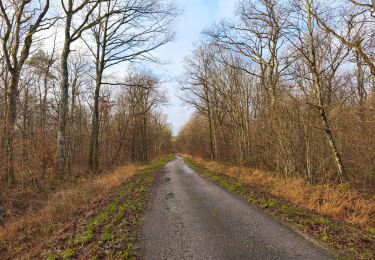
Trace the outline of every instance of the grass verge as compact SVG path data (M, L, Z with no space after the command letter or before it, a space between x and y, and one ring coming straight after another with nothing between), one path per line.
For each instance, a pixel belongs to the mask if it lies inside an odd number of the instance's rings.
M47 201L45 206L39 212L32 212L0 229L0 256L8 258L29 258L69 259L75 256L83 258L94 256L99 257L103 254L117 258L130 258L136 250L137 224L147 201L153 178L153 174L174 157L170 157L155 161L145 166L128 166L122 167L109 174L102 175L70 188L59 191Z
M339 252L339 258L358 259L375 259L375 231L373 228L350 224L331 217L300 206L270 192L269 185L259 185L259 181L252 183L241 180L223 173L213 171L207 168L201 160L198 162L190 157L185 156L185 160L191 168L201 173L215 183L261 209L275 218L287 223L294 228L313 237L326 247L334 249Z

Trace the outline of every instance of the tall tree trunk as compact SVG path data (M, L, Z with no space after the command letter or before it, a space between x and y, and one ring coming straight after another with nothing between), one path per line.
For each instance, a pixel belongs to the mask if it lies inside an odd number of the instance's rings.
M25 176L27 180L26 172L25 170L27 169L28 165L27 163L28 159L27 138L28 140L28 119L29 99L29 88L27 85L25 88L25 94L23 107L22 124L22 178L21 182L23 187L25 179Z
M148 148L147 131L147 114L143 115L143 135L142 139L143 145L142 157L143 161L147 161L148 159Z
M309 57L309 66L311 71L313 88L317 95L318 101L319 113L322 121L323 127L324 132L331 150L334 157L338 173L338 177L342 183L342 179L345 174L345 172L341 156L338 151L336 143L329 124L328 119L325 108L324 100L323 95L323 85L319 76L318 69L318 64L317 55L315 51L316 46L314 40L314 23L311 12L311 6L312 0L306 0L307 22L309 33L308 37Z
M96 81L96 86L94 96L94 102L92 119L91 132L90 146L89 155L89 170L94 173L96 173L99 169L99 126L99 98L100 94L101 78L101 74L100 72L97 76Z
M309 182L312 183L314 182L312 167L311 149L310 138L308 131L305 138L306 152L305 150L306 164L306 171Z
M136 128L136 118L135 114L134 107L132 107L132 119L133 123L132 127L132 131L131 148L131 160L134 164L136 158L135 157L135 144Z
M216 160L215 148L214 139L214 134L212 114L210 100L208 87L206 85L204 88L206 98L207 106L207 115L209 131L209 137L210 155L212 160Z
M1 155L6 155L6 151L7 147L6 143L7 129L7 116L9 108L8 107L8 95L9 83L8 79L9 75L9 71L7 70L5 71L4 82L4 94L5 92L4 99L4 108L3 121L4 121L2 130L1 141L1 151L4 153ZM5 180L7 179L6 169L7 161L6 156L4 156L2 160L3 160L3 166L1 166L1 178Z
M359 105L358 109L359 117L361 121L361 128L364 129L365 113L365 101L366 97L365 82L365 77L362 62L358 52L355 52L356 63L357 67L357 83L358 101L358 105Z
M47 97L48 91L47 87L48 81L48 77L50 65L49 63L49 66L44 77L44 88L43 99L41 109L41 120L40 125L42 133L42 153L40 173L40 178L41 188L44 189L44 185L46 172L47 164L47 157L46 140L47 132L46 128L47 114Z
M101 43L100 38L96 38L96 55L95 59L96 67L96 84L94 96L94 100L92 120L91 131L90 145L89 152L89 170L95 174L99 169L99 139L100 129L99 118L100 120L99 111L99 107L100 89L102 84L102 80L106 62L105 59L106 55L107 39L107 34L109 18L108 17L104 20L103 27L103 39Z
M59 116L58 126L57 145L57 150L56 154L57 164L56 174L60 179L65 174L66 168L66 126L67 122L68 102L69 79L68 66L68 59L70 51L70 46L71 42L70 37L70 33L71 21L72 17L68 15L66 19L65 30L65 37L63 49L61 57L61 78L60 93Z
M343 164L341 156L339 152L338 151L335 140L332 133L324 107L321 101L320 102L320 115L322 120L323 126L324 131L329 145L331 147L332 153L334 157L338 172L338 176L341 182L343 181L343 177L345 173Z
M6 118L6 157L6 174L5 178L8 184L12 184L16 181L15 177L14 168L14 148L13 144L14 136L15 125L17 116L17 110L18 88L19 79L20 71L14 71L11 75L11 79L10 84Z

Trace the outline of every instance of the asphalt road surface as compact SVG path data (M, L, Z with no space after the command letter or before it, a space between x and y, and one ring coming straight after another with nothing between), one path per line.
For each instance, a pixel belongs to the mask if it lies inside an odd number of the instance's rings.
M276 221L259 210L214 184L191 169L185 164L182 158L177 157L177 159L167 164L156 178L152 198L144 220L141 248L141 259L148 259L248 259L332 259L325 251L317 247L312 243L286 226Z

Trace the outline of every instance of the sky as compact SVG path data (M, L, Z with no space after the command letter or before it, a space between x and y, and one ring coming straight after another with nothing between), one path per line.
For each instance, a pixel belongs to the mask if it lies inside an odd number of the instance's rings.
M156 73L160 75L162 79L166 81L165 86L168 97L168 104L163 108L163 112L167 115L169 124L171 124L174 134L177 134L180 129L189 119L194 110L185 104L177 97L180 93L178 84L176 80L184 71L183 65L184 57L188 56L194 49L200 41L202 31L225 18L231 17L234 12L236 0L175 0L176 4L183 10L175 25L176 37L174 41L163 46L155 54L163 61L163 65L158 66L154 69Z
M232 17L238 0L172 0L182 12L175 22L174 29L176 35L175 40L161 47L152 53L163 63L159 65L153 64L144 64L145 67L150 68L161 78L162 82L165 82L163 86L167 92L168 104L162 108L163 113L167 115L168 122L171 126L174 134L176 135L182 127L189 119L194 110L182 102L177 96L181 94L177 81L178 77L184 72L184 58L190 54L196 47L202 37L202 30L209 28L223 19ZM123 75L124 63L113 68L109 73ZM47 48L52 49L54 42L54 37L50 37L43 43ZM61 48L63 41L63 37L57 37L57 49ZM52 28L50 34L53 35L54 31ZM76 45L73 49L78 49ZM83 43L76 43L79 45Z

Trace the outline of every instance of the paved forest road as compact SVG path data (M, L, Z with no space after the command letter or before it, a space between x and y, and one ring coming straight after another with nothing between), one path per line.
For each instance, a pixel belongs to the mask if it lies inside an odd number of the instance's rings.
M161 173L157 176L150 207L146 214L143 230L141 249L141 259L147 259L253 259L331 259L327 254L287 227L275 221L258 210L202 177L188 167L180 157L165 166Z

